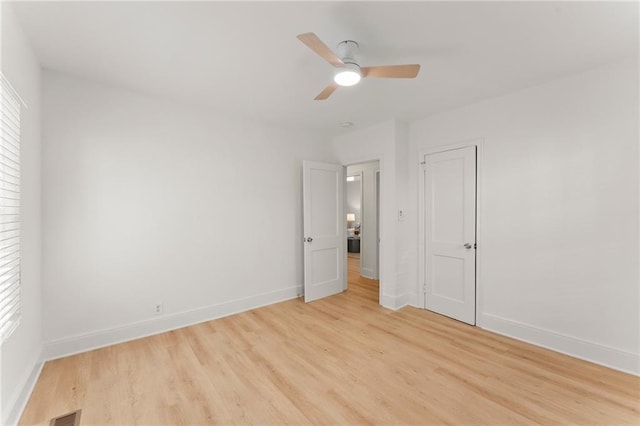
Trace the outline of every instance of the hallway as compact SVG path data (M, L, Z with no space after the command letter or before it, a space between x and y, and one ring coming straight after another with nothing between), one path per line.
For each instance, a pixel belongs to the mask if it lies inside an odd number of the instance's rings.
M357 294L359 296L379 304L379 281L367 278L360 275L360 253L348 253L348 266L347 264L348 274L347 278L348 284L348 292Z

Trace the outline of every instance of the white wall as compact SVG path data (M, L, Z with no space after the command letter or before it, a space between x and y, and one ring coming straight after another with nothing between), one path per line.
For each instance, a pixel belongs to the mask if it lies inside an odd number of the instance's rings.
M378 250L377 243L378 239L376 209L376 172L379 171L379 161L351 165L347 167L347 175L358 174L361 176L362 184L362 205L361 234L361 275L370 278L375 279L379 279L378 254Z
M283 130L221 116L209 110L187 107L48 71L44 73L43 174L44 331L47 357L53 357L192 323L297 296L303 282L302 239L301 166L303 158L330 162L329 145L307 133ZM154 316L155 303L164 302L164 315Z
M41 91L40 66L10 7L5 1L0 5L1 15L1 67L2 71L29 107L22 110L21 131L21 263L22 275L21 303L22 315L19 326L8 340L0 347L0 424L15 424L39 373L42 348L41 284L41 176L40 103Z
M638 169L638 63L634 60L605 67L415 122L411 125L409 162L410 218L411 233L417 236L417 190L419 154L424 148L479 138L484 141L482 162L482 198L479 205L481 238L478 253L479 258L480 326L627 371L640 372L640 345L638 217L639 182ZM411 279L417 297L417 237L411 240Z
M410 229L408 222L410 215L407 207L409 202L408 174L409 152L409 124L397 120L394 131L395 148L396 178L394 193L396 206L393 218L395 222L396 255L395 259L396 263L397 291L398 302L397 307L403 306L409 303L414 292L409 283L410 258L411 238ZM402 210L403 216L399 217Z

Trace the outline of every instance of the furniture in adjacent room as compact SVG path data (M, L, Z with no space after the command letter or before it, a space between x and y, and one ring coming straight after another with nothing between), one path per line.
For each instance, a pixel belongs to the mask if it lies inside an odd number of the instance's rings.
M347 238L348 242L348 252L351 253L360 253L360 238L355 236L353 237L349 237Z

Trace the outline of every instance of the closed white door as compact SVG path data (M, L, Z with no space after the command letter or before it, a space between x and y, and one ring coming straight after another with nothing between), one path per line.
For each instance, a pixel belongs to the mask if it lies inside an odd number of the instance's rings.
M305 303L338 293L343 291L346 286L345 263L346 229L346 217L344 213L344 193L345 181L344 168L339 165L303 161L303 206L304 246L304 291Z
M458 149L426 155L423 167L424 191L424 239L425 243L424 276L425 308L470 324L475 324L476 289L475 284L476 255L475 251L476 221L476 147L466 147Z

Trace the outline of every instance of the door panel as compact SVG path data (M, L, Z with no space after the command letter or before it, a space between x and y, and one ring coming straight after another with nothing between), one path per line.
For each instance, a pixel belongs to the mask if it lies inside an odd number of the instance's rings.
M464 239L463 231L464 211L464 162L462 158L455 158L439 162L435 162L431 165L430 176L432 181L431 188L433 192L433 205L438 207L433 209L434 219L431 224L433 232L433 237L435 241L444 242L458 242Z
M476 172L476 151L474 146L432 154L425 156L424 175L425 258L423 263L425 270L425 308L470 324L475 324L475 296Z
M310 211L311 226L310 230L317 235L334 235L338 227L338 217L333 213L337 211L339 200L337 199L336 184L337 175L335 170L326 170L315 167L311 167L309 171L311 182L309 186L311 190L310 196L311 200Z
M310 254L312 273L312 281L314 284L321 283L325 283L339 279L339 250L335 248L329 248L325 249L319 249L311 250Z
M433 277L438 277L433 282L433 289L435 296L444 297L454 301L464 302L464 286L458 284L464 281L464 269L463 260L458 258L438 255L433 255L432 260Z
M304 272L304 285L305 303L343 291L346 283L345 266L346 225L344 212L344 190L345 182L343 166L307 161L303 161L303 170Z

